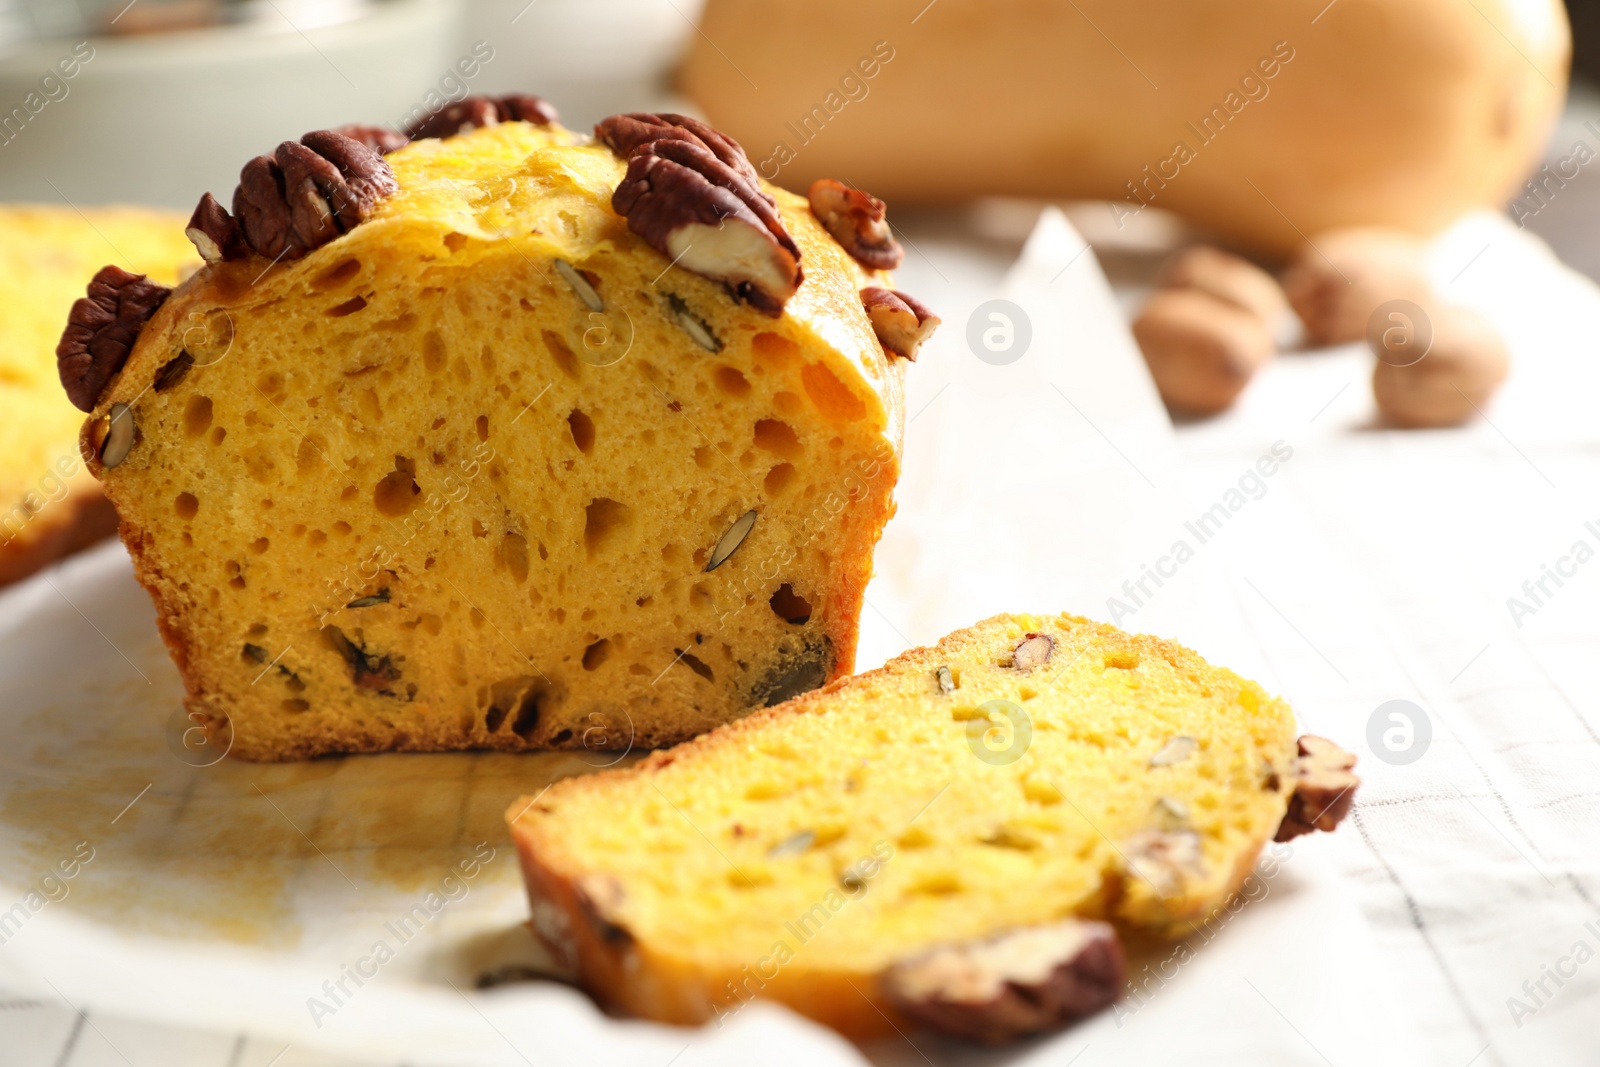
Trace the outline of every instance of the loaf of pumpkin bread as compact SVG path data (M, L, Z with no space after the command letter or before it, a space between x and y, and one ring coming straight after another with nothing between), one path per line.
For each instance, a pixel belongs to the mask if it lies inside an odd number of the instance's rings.
M759 182L739 146L694 120L672 115L615 115L588 137L563 129L537 97L468 98L402 134L358 126L311 133L245 165L230 210L207 195L187 231L209 263L174 292L108 267L75 312L58 352L63 383L86 410L84 453L123 518L122 533L186 684L188 707L236 757L276 761L339 751L646 747L679 741L850 672L872 550L890 513L899 463L903 368L936 318L894 294L872 257L885 231L881 203L846 187L808 201ZM884 323L868 312L882 291L895 305Z

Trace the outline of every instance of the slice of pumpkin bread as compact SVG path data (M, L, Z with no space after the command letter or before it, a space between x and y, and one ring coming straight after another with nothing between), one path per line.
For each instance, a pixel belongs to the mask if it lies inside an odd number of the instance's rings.
M1110 1004L1121 992L1123 963L1115 928L1137 928L1159 937L1180 937L1227 903L1269 838L1333 826L1348 809L1356 782L1347 756L1316 738L1297 746L1293 712L1258 686L1173 643L1066 616L997 616L859 676L840 681L623 769L561 782L507 812L532 900L534 930L602 1004L672 1023L720 1018L754 996L773 998L858 1038L914 1021L960 1036L994 1042L1041 1030Z
M683 116L615 116L589 137L562 128L535 97L508 97L455 104L406 136L357 126L311 133L245 165L230 211L207 195L188 228L209 264L171 294L108 267L79 304L58 353L64 385L91 410L83 448L124 521L122 532L188 688L187 706L239 757L269 760L348 750L653 746L681 740L850 672L864 587L898 475L905 357L885 351L859 293L887 282L843 247L804 199L760 183L738 146Z

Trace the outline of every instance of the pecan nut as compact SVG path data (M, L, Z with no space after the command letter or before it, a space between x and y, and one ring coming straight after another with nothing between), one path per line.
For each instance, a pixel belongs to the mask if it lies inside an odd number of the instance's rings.
M289 254L292 235L290 212L283 195L281 170L273 159L265 155L252 158L241 170L239 183L234 192L232 207L247 245L254 252L275 260ZM307 250L302 247L296 251L294 258L304 255Z
M672 113L629 113L610 116L594 127L595 138L609 147L620 157L627 160L640 147L651 142L665 139L686 141L709 151L719 160L754 183L758 182L758 175L739 143L704 123L690 117ZM772 198L763 192L762 196L772 203Z
M365 145L381 155L386 155L403 147L412 140L404 132L387 127L374 126L362 124L349 124L334 128L330 131Z
M690 271L725 284L736 298L775 318L803 280L799 249L784 227L773 203L754 181L720 159L715 152L697 140L662 138L639 145L630 155L627 174L612 196L612 208L626 218L630 229L657 250Z
M398 184L390 167L372 148L357 140L331 130L307 132L300 144L334 165L337 173L326 174L326 187L321 190L339 221L341 232L348 232L365 220L380 201L398 190Z
M333 164L302 144L283 142L274 153L281 177L284 201L288 207L293 241L307 250L317 248L333 239L340 232L330 198L324 191L335 189L342 181L342 176Z
M258 254L274 260L299 258L363 222L381 199L399 189L391 168L375 149L338 131L324 130L306 134L299 143L282 142L271 157L263 155L250 160L242 170L233 205L244 244Z
M237 221L208 191L203 195L184 232L205 261L211 263L242 258L248 254Z
M935 1032L986 1044L998 1044L1047 1031L1106 1008L1121 996L1126 976L1125 956L1114 931L1107 923L1069 919L1051 924L1009 931L993 937L941 946L890 966L879 981L886 997L901 1013Z
M1357 758L1328 740L1314 735L1303 735L1297 742L1299 756L1291 764L1290 777L1293 787L1286 813L1274 839L1280 843L1317 830L1331 832L1350 811L1360 779L1351 771Z
M410 139L446 138L475 129L512 121L525 121L546 127L559 119L556 110L541 98L527 94L512 94L500 97L469 96L448 105L409 125L405 132Z
M808 198L812 211L838 243L862 265L874 270L892 270L902 265L904 253L886 222L886 205L876 197L832 179L817 179L808 189Z
M1011 666L1020 671L1029 672L1045 664L1051 657L1055 648L1054 638L1047 634L1031 632L1025 634L1024 639L1014 647Z
M940 324L941 319L919 301L902 292L879 287L869 287L861 290L862 302L877 337L887 352L915 362L919 348Z
M140 274L133 274L111 264L101 269L88 284L86 297L76 300L69 312L68 322L56 350L59 377L70 401L82 411L92 412L107 385L123 367L142 328L172 291Z

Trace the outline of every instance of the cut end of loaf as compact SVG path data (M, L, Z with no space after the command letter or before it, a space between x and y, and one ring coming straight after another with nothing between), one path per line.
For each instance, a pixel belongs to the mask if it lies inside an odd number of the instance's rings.
M387 157L400 187L359 227L291 264L254 259L213 264L168 299L85 429L85 448L101 455L112 405L126 403L136 426L124 460L95 468L126 520L124 534L187 679L190 709L231 730L233 755L264 760L392 749L587 747L619 750L677 742L850 670L861 594L898 470L899 379L878 346L855 293L866 277L792 196L776 194L807 259L807 282L777 320L738 305L720 285L677 268L634 236L608 204L623 167L610 151L560 129L514 122L402 148Z

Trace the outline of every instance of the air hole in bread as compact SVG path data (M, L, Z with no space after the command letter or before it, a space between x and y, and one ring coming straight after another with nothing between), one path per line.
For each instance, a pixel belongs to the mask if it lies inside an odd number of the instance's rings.
M773 594L769 600L770 607L777 616L792 624L799 625L809 622L812 612L812 606L805 598L794 591L791 584L785 582Z
M631 512L625 504L606 498L595 498L585 507L586 519L584 537L587 554L592 558L613 543L628 524Z
M610 640L602 638L587 646L582 657L582 665L585 671L592 671L597 669L609 658L612 648Z
M357 404L362 420L367 424L374 427L382 421L384 413L382 406L375 389L368 388L361 391L357 394Z
M748 395L751 390L750 383L738 369L728 366L721 366L714 372L714 381L720 391L732 397L743 397Z
M175 500L175 511L179 517L186 520L194 518L198 511L199 503L197 497L188 492L180 492Z
M580 452L586 455L592 452L595 436L595 430L593 420L581 410L574 409L568 417L568 424L573 442Z
M365 309L367 302L364 297L356 296L346 301L327 309L326 314L330 317L345 317Z
M574 380L578 380L580 372L578 360L564 339L552 331L547 329L541 331L541 337L547 350L559 369L568 377Z
M796 469L792 464L783 463L773 467L764 478L764 488L769 496L776 496L781 495L792 481L796 473Z
M351 258L344 260L321 273L312 282L313 287L324 290L340 287L347 283L360 273L362 264L358 259Z
M785 422L775 419L761 419L755 423L753 438L757 446L786 460L798 459L803 455L804 449L795 430Z
M468 239L466 235L456 232L452 232L444 235L443 240L444 245L452 254L459 251L468 243Z
M512 732L526 740L530 740L540 721L541 709L546 693L542 686L535 684L524 696L517 710L517 714L512 726Z
M818 363L808 363L801 372L802 385L813 404L825 417L838 422L849 422L865 417L866 406L863 400L853 392L825 365Z
M795 361L799 355L799 346L786 338L774 333L763 331L752 337L752 348L758 360L776 368L783 368Z
M514 580L520 585L526 581L529 571L529 558L527 542L524 536L514 531L508 531L503 535L500 548L500 561L506 566Z
M213 415L213 405L210 398L202 395L192 395L186 403L183 414L183 424L185 435L190 438L197 438L204 434L211 426Z
M417 505L421 490L415 479L415 461L396 455L394 470L384 476L374 488L374 505L381 514L390 517L399 517L409 514Z
M481 687L478 691L479 702L488 701L484 719L486 731L492 734L498 731L513 710L521 708L526 697L539 681L531 676L518 676L495 683L486 690Z
M448 361L448 354L444 343L440 335L435 331L430 330L423 338L422 347L423 365L428 372L436 374L444 369Z

